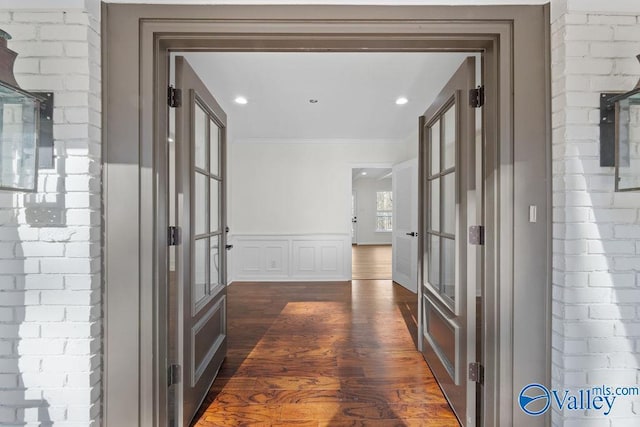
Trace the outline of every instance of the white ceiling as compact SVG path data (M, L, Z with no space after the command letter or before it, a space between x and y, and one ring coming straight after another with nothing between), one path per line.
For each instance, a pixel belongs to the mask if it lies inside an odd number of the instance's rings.
M319 53L313 52L279 53L262 52L258 53L211 52L207 53L189 53L184 55L217 99L229 117L230 140L237 142L248 140L373 140L398 142L409 137L417 131L418 118L435 98L448 79L467 55L460 53ZM248 105L237 105L232 100L241 95L248 99ZM400 95L409 98L407 105L399 106L394 102ZM318 103L310 104L309 99L317 99Z

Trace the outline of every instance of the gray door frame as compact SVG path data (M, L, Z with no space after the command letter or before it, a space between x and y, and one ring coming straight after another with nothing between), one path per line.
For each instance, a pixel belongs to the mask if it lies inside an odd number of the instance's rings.
M166 242L168 219L168 120L166 98L170 52L175 51L447 51L483 52L483 69L487 100L484 110L484 196L485 240L482 362L485 366L482 413L485 426L549 425L549 417L527 417L517 406L517 392L532 381L550 384L551 291L551 108L549 6L199 6L103 4L103 65L104 341L103 412L105 425L166 426L166 384L167 344L166 340L168 252ZM530 224L528 214L530 205L538 206L538 222Z

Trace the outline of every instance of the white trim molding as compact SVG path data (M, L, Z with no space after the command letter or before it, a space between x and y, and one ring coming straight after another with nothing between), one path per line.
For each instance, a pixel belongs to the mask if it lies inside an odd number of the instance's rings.
M267 235L235 234L228 238L233 245L233 249L229 255L229 263L230 281L344 281L351 280L351 235L346 234L305 234L289 235L273 234Z

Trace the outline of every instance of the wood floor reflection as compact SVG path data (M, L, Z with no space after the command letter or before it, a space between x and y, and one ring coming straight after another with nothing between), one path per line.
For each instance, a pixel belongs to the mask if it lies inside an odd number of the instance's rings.
M426 364L414 345L416 296L388 280L373 280L336 283L233 283L228 290L228 320L229 354L196 419L194 426L237 426L244 425L279 426L459 426Z

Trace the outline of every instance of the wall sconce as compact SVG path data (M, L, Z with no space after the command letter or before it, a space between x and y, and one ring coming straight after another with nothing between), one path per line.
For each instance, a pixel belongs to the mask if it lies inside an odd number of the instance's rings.
M600 106L601 116L600 126L601 154L601 166L615 166L615 191L640 191L640 80L633 90L622 94L618 93L602 93ZM636 57L640 62L640 54Z
M35 192L37 184L38 148L41 98L19 88L13 72L13 65L17 54L11 50L7 48L7 41L12 37L0 29L0 190L6 190Z

